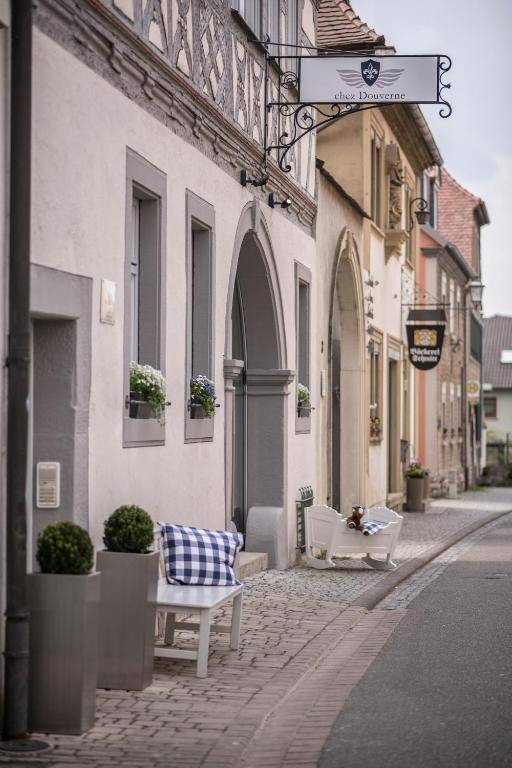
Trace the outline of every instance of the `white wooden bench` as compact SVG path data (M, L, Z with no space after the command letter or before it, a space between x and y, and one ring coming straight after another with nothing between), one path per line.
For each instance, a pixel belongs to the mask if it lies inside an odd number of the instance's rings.
M334 556L344 556L366 552L366 557L362 558L364 562L376 569L391 570L397 566L392 559L400 532L403 518L388 507L374 507L369 509L362 520L385 524L386 527L367 537L361 532L347 527L347 519L335 510L327 506L312 506L305 509L306 545L306 559L308 565L317 569L325 569L335 567ZM315 556L315 550L325 553L325 558ZM386 555L386 560L377 559L371 555Z
M243 585L225 586L175 585L167 583L163 550L163 539L162 530L159 525L155 530L155 543L160 553L160 573L157 596L157 614L163 614L164 624L164 644L155 644L154 657L197 660L197 677L204 678L207 674L210 632L230 634L230 649L235 650L239 649ZM197 650L180 649L173 646L175 632L182 630L199 630L199 641ZM233 601L231 625L211 624L212 611L231 601ZM199 615L199 622L188 621L190 615ZM185 615L185 619L177 620L177 615ZM235 571L237 574L237 564L235 560Z

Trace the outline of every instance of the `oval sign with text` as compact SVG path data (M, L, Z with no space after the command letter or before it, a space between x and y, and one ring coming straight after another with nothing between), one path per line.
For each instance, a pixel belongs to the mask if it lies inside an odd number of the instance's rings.
M407 330L409 357L411 363L417 368L421 370L429 370L435 368L440 361L442 352L445 328L444 324L419 325L413 324L407 324Z

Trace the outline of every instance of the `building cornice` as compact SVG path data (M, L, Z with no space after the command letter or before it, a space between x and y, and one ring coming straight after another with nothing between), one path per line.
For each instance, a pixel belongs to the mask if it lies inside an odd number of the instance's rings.
M245 168L254 176L260 175L263 151L261 146L238 127L235 122L189 80L172 67L148 44L123 23L116 15L98 0L38 0L33 20L39 30L59 44L182 139L196 148L234 178L240 179L240 169ZM282 198L289 197L293 202L286 215L311 234L316 214L316 201L288 175L282 173L273 159L269 159L267 191L254 189L254 196L265 202L269 191Z
M400 145L407 155L416 173L428 168L433 165L442 165L443 160L421 110L417 105L391 104L380 110L382 114L396 135Z

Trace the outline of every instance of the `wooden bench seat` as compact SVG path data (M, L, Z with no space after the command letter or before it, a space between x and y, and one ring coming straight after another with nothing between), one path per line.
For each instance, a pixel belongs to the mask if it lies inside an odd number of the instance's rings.
M160 575L157 596L157 612L164 615L164 643L155 645L154 653L155 657L197 660L196 676L202 678L207 677L210 632L230 634L230 649L235 650L239 649L243 585L225 586L175 585L167 583L163 551L163 531L159 525L155 532L155 542L160 553ZM199 641L197 650L181 649L173 647L175 632L182 630L199 630ZM211 624L212 611L231 601L233 602L231 625ZM191 615L198 615L199 621L189 621ZM185 615L185 619L178 620L177 615Z

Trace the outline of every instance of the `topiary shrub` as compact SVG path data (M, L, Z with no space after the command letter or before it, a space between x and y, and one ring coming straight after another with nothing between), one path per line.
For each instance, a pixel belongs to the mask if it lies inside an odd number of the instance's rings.
M88 532L79 526L69 521L63 521L46 527L38 536L36 558L43 573L56 574L65 574L82 575L90 573L93 567L93 546Z
M154 524L148 513L140 507L133 505L124 505L114 511L105 523L103 540L107 550L112 552L147 553L151 548L154 537Z

